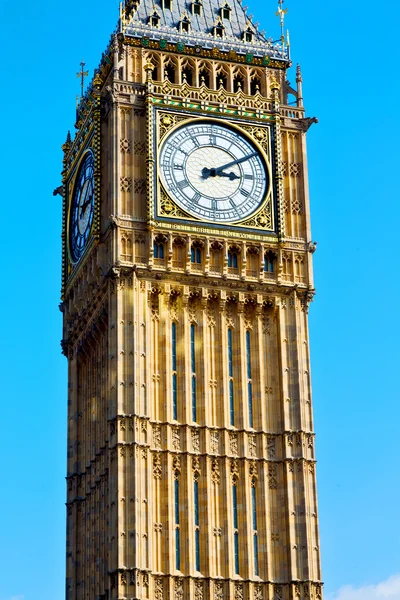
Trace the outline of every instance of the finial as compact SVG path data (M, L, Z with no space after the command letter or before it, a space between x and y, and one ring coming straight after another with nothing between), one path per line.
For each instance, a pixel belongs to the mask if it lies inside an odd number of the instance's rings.
M66 140L66 144L71 144L71 135L70 131L68 131Z
M146 81L150 84L153 80L153 75L154 67L153 63L149 60L144 66L144 67L146 74Z
M302 76L301 69L299 64L297 64L296 73L297 93L297 106L299 107L303 107L303 97L302 80L303 82Z
M278 0L278 10L276 14L276 16L280 16L281 34L281 40L283 44L285 41L284 30L285 16L288 12L288 9L283 9L283 5L285 0Z
M84 89L85 79L89 74L89 72L88 71L84 71L85 63L83 60L80 64L81 68L81 71L77 73L77 77L81 79L81 98L83 97L84 93Z

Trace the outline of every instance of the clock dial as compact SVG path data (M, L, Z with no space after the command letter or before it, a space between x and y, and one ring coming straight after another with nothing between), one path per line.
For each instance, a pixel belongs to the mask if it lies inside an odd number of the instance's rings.
M255 212L262 204L269 186L269 176L267 167L258 149L248 138L232 128L212 122L198 121L175 130L163 144L160 155L160 170L162 183L170 195L181 208L202 220L218 222L232 222L240 220Z
M93 222L95 194L94 193L94 158L93 154L90 150L86 154L80 166L73 194L71 205L69 239L71 256L74 263L78 262L83 253L87 243Z

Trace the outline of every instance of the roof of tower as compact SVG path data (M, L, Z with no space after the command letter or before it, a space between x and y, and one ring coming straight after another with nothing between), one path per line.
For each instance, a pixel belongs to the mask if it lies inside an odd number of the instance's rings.
M253 24L252 15L247 15L247 7L243 6L241 0L169 0L170 8L165 8L166 4L165 0L125 0L123 12L124 16L122 29L125 35L135 37L147 37L151 39L165 39L173 43L183 43L189 46L199 45L204 48L218 47L225 50L234 50L239 53L245 53L250 52L257 56L266 55L288 59L287 49L283 48L280 40L273 42L271 38L267 39L258 29L258 24ZM181 27L182 21L189 22L188 32ZM193 5L200 5L199 15L192 9ZM224 9L229 11L229 18L224 18Z

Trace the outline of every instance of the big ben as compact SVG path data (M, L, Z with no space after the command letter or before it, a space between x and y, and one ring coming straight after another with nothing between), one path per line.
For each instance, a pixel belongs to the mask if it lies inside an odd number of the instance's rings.
M307 311L314 294L306 147L306 134L313 120L305 116L300 67L293 87L286 78L291 64L289 40L283 35L275 42L260 32L239 0L127 0L121 6L118 27L77 110L76 131L63 145L63 281L62 286L63 350L68 360L67 600L322 600L322 593ZM284 11L279 1L278 12L283 26Z

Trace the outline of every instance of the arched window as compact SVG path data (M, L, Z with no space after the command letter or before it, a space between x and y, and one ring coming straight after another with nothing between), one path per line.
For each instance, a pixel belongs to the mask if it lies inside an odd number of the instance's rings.
M193 15L202 16L203 8L202 0L194 0L192 4L192 13Z
M176 83L177 82L176 77L176 69L175 64L171 61L170 61L164 65L164 78L168 80L172 83Z
M210 263L210 270L217 273L221 272L222 266L222 251L223 247L220 242L216 241L211 244Z
M231 10L232 10L228 2L225 2L221 9L221 18L223 19L230 20L231 16Z
M218 37L223 38L225 35L225 27L220 17L219 17L214 26L213 33L214 37Z
M222 67L220 67L217 71L216 75L217 83L217 88L223 87L226 91L228 84L228 72Z
M247 252L247 259L246 274L251 277L259 277L260 273L260 264L259 249L255 247L250 247Z
M192 246L191 251L191 262L194 264L201 264L201 258L202 260L201 252L201 248L197 246Z
M275 255L270 251L269 251L265 253L264 258L264 272L267 273L274 273L275 269Z
M164 259L164 243L155 241L153 250L155 259Z
M149 22L152 27L157 27L157 29L160 25L160 15L156 12L158 11L154 10L150 17Z
M182 269L185 265L185 257L186 247L185 249L186 244L184 238L175 238L173 244L173 259L172 263L174 268Z
M186 83L190 86L192 86L194 82L193 80L194 78L194 66L192 62L188 61L184 61L181 67L182 71L182 83Z
M258 77L254 77L251 82L251 95L255 95L256 93L260 92L261 88L261 82L259 78Z
M239 75L235 75L234 78L233 84L234 88L234 92L244 91L244 81L243 76Z
M244 32L243 36L243 40L246 42L250 43L253 42L254 38L254 34L250 26L248 26Z
M190 19L189 19L186 14L181 20L180 23L180 32L183 33L189 33L190 31L191 24L190 23Z
M228 251L228 268L234 269L238 269L238 254L236 250L232 249Z
M206 68L202 68L199 72L199 86L204 85L208 88L210 88L210 73Z

